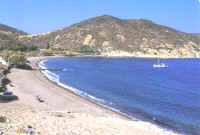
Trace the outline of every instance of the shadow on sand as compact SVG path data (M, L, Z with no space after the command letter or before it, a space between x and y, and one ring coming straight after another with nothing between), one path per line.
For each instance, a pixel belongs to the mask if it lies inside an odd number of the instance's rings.
M18 97L14 95L10 96L6 96L0 95L0 103L7 103L18 100Z
M33 70L33 68L28 64L25 65L16 67L15 68L26 70Z

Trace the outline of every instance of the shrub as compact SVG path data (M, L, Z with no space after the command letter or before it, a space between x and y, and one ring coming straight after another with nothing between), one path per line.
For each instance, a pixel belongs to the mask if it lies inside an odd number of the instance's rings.
M10 64L15 66L18 67L24 66L26 63L26 58L24 54L20 52L12 51L8 50L4 50L2 53L2 58L6 61L10 63Z
M8 62L10 55L11 57L12 51L8 50L3 50L2 53L2 58L7 62Z
M8 45L2 45L0 48L0 50L6 50L4 49L8 50L19 51L23 52L27 52L34 51L38 49L38 47L34 45L26 45L19 43L18 44L14 45L16 44Z
M8 61L9 61L10 64L16 66L16 67L20 67L25 66L26 62L26 58L24 54L19 52L13 52L9 57Z
M75 52L86 53L94 53L94 51L91 47L86 45L83 45L81 46L79 48L71 50Z
M42 50L42 55L45 56L53 56L53 54L52 50L48 50L50 49L43 51Z
M26 51L32 51L37 50L37 47L33 45L27 45L21 44L17 44L15 48L14 49L14 50L19 51L25 52Z

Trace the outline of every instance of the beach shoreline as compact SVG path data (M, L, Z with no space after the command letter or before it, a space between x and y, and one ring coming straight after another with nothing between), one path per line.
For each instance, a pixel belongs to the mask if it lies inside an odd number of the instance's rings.
M79 98L88 104L97 108L101 110L105 110L104 111L107 115L105 116L113 116L124 119L125 120L130 120L137 121L136 119L132 118L129 117L114 111L108 108L104 107L103 106L89 100L79 95L78 95L72 91L68 89L63 87L56 83L48 79L42 72L38 70L38 71L41 75L41 77L45 78L48 82L53 84L54 85L55 85L60 88L64 91L66 91L66 94L70 94L68 93L75 95L73 96L77 96L77 98ZM57 56L53 57L45 57L41 58L33 63L31 60L31 63L32 67L36 67L36 69L40 69L39 68L38 64L42 61L54 58L60 58L63 56Z
M52 133L52 128L60 133L69 133L78 131L80 135L86 133L86 129L91 131L91 135L111 134L128 135L136 135L140 134L147 135L177 135L177 134L162 128L149 122L145 122L138 120L130 119L123 115L101 106L82 97L54 83L45 77L38 69L37 63L42 60L53 58L59 58L57 57L35 57L33 58L28 58L29 61L34 70L12 69L10 74L8 74L8 77L11 81L11 85L8 85L8 89L14 92L19 98L19 100L12 103L6 104L0 103L0 105L5 107L4 109L6 115L10 113L11 118L14 117L14 119L21 119L21 125L16 122L19 126L23 127L28 123L33 126L42 133ZM46 102L40 103L35 97L39 95ZM64 114L63 118L59 118L58 117L52 118L52 115L48 115L54 113L59 113L59 117L62 117ZM19 112L13 113L12 109L16 110L17 106L19 106ZM69 122L68 114L71 117L76 117L72 120L71 118L72 123ZM61 119L61 122L56 125L52 124L59 120ZM60 127L62 127L70 131L70 132L63 130L59 130ZM43 122L44 117L46 122L46 126ZM15 131L12 127L9 131ZM80 127L84 131L79 131ZM70 124L71 128L66 126ZM47 132L47 130L45 127L49 127ZM4 113L3 109L2 111L3 115ZM1 128L1 122L0 124L0 130ZM102 131L98 131L99 128Z
M61 111L74 112L81 112L85 113L85 112L89 113L93 115L111 117L116 117L121 118L127 120L134 120L117 113L85 99L82 97L65 88L62 87L48 79L38 68L37 64L41 61L46 59L53 58L51 57L37 57L33 58L29 58L30 64L33 69L34 70L12 69L10 74L8 74L8 77L11 81L11 85L16 86L17 84L17 88L15 87L10 87L10 84L8 88L8 89L12 90L16 95L18 95L21 102L26 105L34 108L40 110L50 111L53 110ZM39 96L45 100L45 102L41 103L37 101L36 96ZM27 78L25 78L21 80L17 79L22 74ZM30 88L30 84L35 84L37 88ZM21 82L26 80L31 80L24 84L21 84ZM42 91L38 90L40 89L44 90ZM31 100L28 103L27 100ZM52 57L55 58L59 58L57 57Z

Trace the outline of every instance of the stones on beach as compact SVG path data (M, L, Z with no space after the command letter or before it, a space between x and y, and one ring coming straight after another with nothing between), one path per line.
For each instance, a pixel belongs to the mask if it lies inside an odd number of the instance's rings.
M65 117L61 114L57 114L59 115L56 115L56 117Z
M38 94L36 97L36 98L38 101L42 103L45 102Z
M75 118L71 113L70 115L71 111L70 113L66 112L68 113L64 112L47 112L51 115L50 116L58 117L59 118L63 118L70 119Z
M1 108L1 113L0 117L3 117L10 121L8 124L5 119L4 122L6 123L0 123L0 135L20 135L36 135L57 135L55 134L62 135L176 135L178 134L169 133L168 131L164 131L155 126L150 123L143 122L139 121L128 121L118 118L112 116L105 117L90 113L84 112L76 112L72 110L57 111L47 110L37 110L23 105L16 102L9 104L0 104Z
M31 127L33 126L28 125L30 126L26 126L28 127L23 129L25 132L26 133L31 135L35 134L35 132L33 128Z
M6 123L8 120L5 116L0 116L0 123Z
M28 125L27 127L23 128L18 128L16 132L19 134L25 134L34 135L36 133L34 128L32 126Z

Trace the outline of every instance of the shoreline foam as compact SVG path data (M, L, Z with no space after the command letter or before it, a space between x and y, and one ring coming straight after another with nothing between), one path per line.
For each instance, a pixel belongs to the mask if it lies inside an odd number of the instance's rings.
M119 110L115 108L108 105L108 104L112 104L114 103L109 103L103 100L104 99L97 98L91 95L87 94L87 93L75 88L73 88L73 87L60 82L59 80L59 76L50 71L46 70L45 71L41 71L41 73L45 75L46 78L53 82L57 85L60 86L65 89L85 99L90 101L95 104L99 105L107 109L117 113L129 119L135 120L139 120L132 116L122 112ZM47 67L45 67L43 63L48 60L41 61L37 63L38 66L43 69L47 69Z

